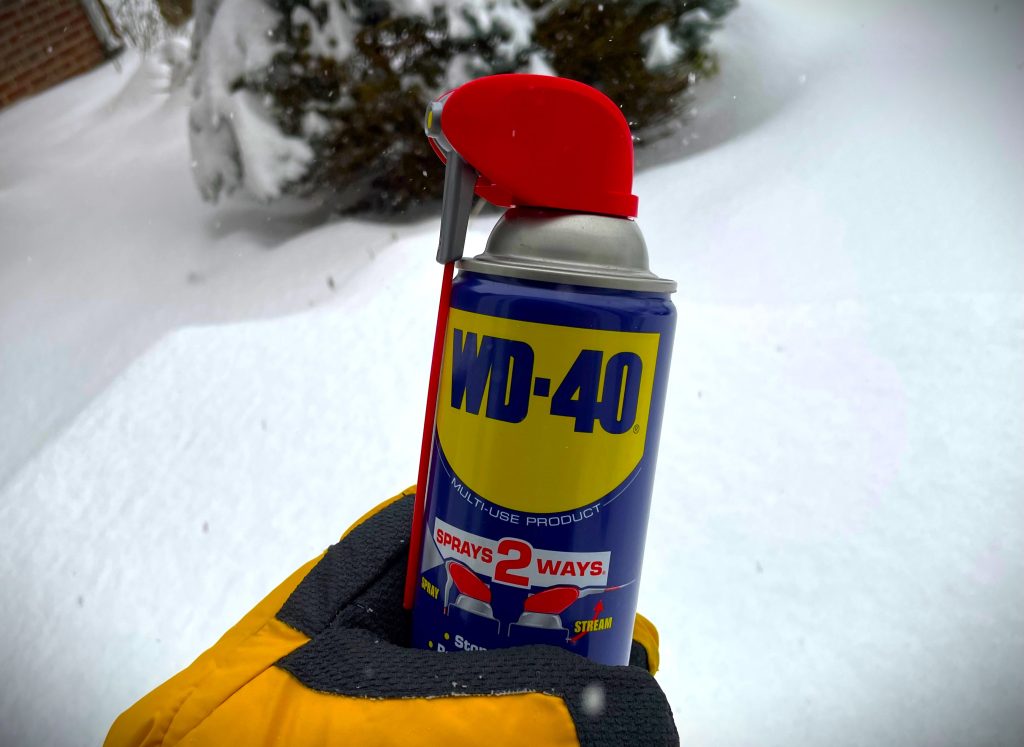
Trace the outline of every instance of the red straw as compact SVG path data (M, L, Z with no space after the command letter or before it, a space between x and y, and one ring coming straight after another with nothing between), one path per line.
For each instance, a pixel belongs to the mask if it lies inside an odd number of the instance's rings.
M441 289L430 372L419 465L412 522L405 589L403 604L406 609L412 609L414 599L424 533L425 495L436 414L437 396L449 309L454 267L454 262L449 262L444 265L444 274Z

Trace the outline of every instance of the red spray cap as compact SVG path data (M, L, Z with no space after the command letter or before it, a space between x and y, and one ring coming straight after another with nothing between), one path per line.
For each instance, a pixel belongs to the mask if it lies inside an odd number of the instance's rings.
M499 206L546 208L631 218L636 216L638 199L632 192L633 160L632 136L623 114L609 98L590 86L563 78L524 74L487 76L470 82L440 97L427 108L425 130L433 148L447 165L442 210L441 234L437 258L441 264L461 258L473 193Z
M633 148L629 127L619 108L606 96L590 86L563 78L523 74L489 76L467 83L442 97L427 115L441 114L440 131L452 149L477 171L476 194L502 207L529 206L629 217L636 217L638 198L632 194ZM436 151L446 161L445 144L432 139ZM438 132L436 123L428 123L428 135Z

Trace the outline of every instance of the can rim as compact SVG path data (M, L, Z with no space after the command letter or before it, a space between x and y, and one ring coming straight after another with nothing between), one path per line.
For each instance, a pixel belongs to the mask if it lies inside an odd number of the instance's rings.
M678 288L675 281L659 277L649 269L646 244L635 220L610 216L533 208L512 208L501 217L490 234L484 252L475 257L462 259L458 264L459 269L487 274L531 280L613 289L662 293L673 293Z
M660 278L652 273L632 276L620 272L601 273L592 266L581 268L566 264L558 266L553 262L550 266L534 264L508 259L500 260L479 255L477 257L460 260L456 266L461 270L521 279L612 289L666 293L674 293L677 289L677 282L669 279Z

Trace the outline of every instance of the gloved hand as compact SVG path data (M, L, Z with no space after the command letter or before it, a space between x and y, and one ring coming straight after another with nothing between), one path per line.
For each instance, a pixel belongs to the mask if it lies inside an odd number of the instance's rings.
M295 572L189 667L140 700L114 722L104 747L229 747L340 745L481 745L488 747L677 745L678 738L667 700L652 676L657 664L657 635L652 625L638 615L630 667L599 665L561 648L538 646L445 654L408 648L411 621L401 604L412 506L412 489L376 507L349 530L339 543Z

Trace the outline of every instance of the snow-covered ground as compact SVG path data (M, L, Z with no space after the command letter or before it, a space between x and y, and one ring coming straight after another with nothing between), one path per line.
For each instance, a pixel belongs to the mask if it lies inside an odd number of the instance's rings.
M678 280L680 321L640 606L661 628L664 686L686 745L1018 745L1024 742L1024 60L1024 11L1008 3L968 6L744 3L718 38L723 74L700 91L696 116L677 141L658 147L635 183L655 271ZM299 206L202 205L190 180L184 92L166 93L160 64L125 60L0 113L0 672L0 745L96 745L117 713L191 660L290 570L322 549L370 505L413 482L438 272L433 260L437 221L395 226L328 220ZM471 229L470 245L481 249L489 218Z

